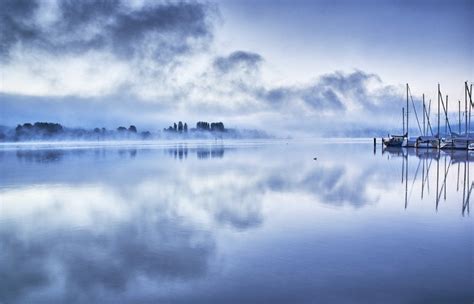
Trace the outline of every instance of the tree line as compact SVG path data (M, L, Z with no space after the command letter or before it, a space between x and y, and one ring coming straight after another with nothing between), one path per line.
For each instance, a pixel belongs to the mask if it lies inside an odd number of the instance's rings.
M189 130L193 132L198 131L223 132L226 131L226 130L223 123L221 122L213 122L211 123L203 121L200 121L196 123L196 128L191 128L193 129ZM188 126L186 122L183 124L180 120L178 123L174 123L167 128L162 129L167 132L171 132L184 133L188 132Z
M58 123L48 122L23 123L18 125L14 128L4 126L0 126L0 141L51 140L94 140L127 139L144 139L159 138L163 135L166 139L168 133L186 134L192 132L188 137L220 137L224 136L237 137L242 136L236 130L230 129L226 129L223 122L215 122L197 121L195 128L189 128L186 122L179 121L174 123L168 127L163 129L162 135L158 132L153 134L148 131L139 131L135 124L128 127L120 126L115 129L109 129L96 127L92 129L74 128L67 128Z
M120 125L116 130L108 130L104 127L100 128L97 127L92 130L88 130L80 128L64 128L60 123L42 122L36 122L34 123L29 123L19 124L16 128L12 129L5 128L0 131L0 140L5 141L11 140L14 141L28 140L49 139L64 139L68 138L77 139L106 139L121 138L125 137L130 138L140 138L145 139L151 137L151 133L148 131L139 132L135 125L131 125L127 128Z
M179 124L173 123L173 125L168 127L169 128L165 128L162 130L169 132L177 132L181 133L186 132L184 133L188 132L188 127L187 123L184 123L184 124L180 121L177 123Z

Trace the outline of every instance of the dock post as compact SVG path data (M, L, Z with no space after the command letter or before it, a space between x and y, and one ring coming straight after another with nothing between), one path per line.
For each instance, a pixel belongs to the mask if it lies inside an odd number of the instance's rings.
M373 140L374 152L374 156L376 153L376 137L374 137Z

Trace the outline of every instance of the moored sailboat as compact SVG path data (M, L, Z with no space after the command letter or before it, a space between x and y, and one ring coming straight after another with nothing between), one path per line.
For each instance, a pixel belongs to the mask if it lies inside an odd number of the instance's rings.
M382 140L383 144L387 147L402 147L405 141L405 139L407 136L406 132L404 135L391 135L387 138L382 138Z
M474 144L474 134L470 133L471 121L471 108L473 107L472 96L472 84L470 90L465 81L465 133L460 135L451 131L451 126L450 128L449 123L446 110L446 123L449 128L450 132L450 136L444 139L441 143L440 149L451 149L455 150L460 149L465 150L469 150L474 148L472 144ZM459 101L459 122L458 120L459 127L459 131L461 131L461 110L460 112L461 106ZM467 100L469 96L469 101Z
M408 135L405 131L405 122L404 120L405 116L405 112L403 107L402 109L402 117L403 131L403 135L390 135L389 134L387 138L382 138L382 142L385 147L397 147L399 148L403 146L405 139Z
M440 144L439 138L435 136L419 136L417 139L416 146L417 148L421 148L434 149L438 148Z

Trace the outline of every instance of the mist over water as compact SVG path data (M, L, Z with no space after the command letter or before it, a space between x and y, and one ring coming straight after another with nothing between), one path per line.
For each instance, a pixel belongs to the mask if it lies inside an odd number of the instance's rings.
M326 303L471 303L474 296L472 289L474 228L470 208L474 169L472 152L417 151L404 149L384 151L365 141L211 141L99 145L1 145L0 150L0 290L0 303L210 303L261 303L265 302Z

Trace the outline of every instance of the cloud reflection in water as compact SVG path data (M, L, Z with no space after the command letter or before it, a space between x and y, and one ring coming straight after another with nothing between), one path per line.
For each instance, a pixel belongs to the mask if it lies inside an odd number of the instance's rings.
M295 146L250 146L237 148L214 145L180 145L162 148L120 148L33 150L3 150L0 159L1 178L0 183L0 271L5 279L0 288L0 302L10 303L39 302L126 302L187 301L200 298L204 302L234 299L255 301L290 297L283 290L271 292L274 278L260 273L261 286L241 294L228 290L230 282L222 278L235 279L244 274L225 272L234 263L245 263L232 260L230 242L243 247L245 237L252 251L233 257L245 261L251 253L263 250L260 263L276 258L275 269L293 268L289 272L314 274L314 280L304 285L287 285L288 291L302 290L292 299L305 301L314 296L310 290L319 291L322 300L335 299L321 290L337 292L339 288L328 289L327 283L335 279L337 264L329 256L339 256L340 247L314 246L312 232L304 231L310 238L303 242L307 248L296 247L287 254L299 256L302 262L308 260L307 253L315 251L315 256L335 268L324 274L327 266L319 265L322 276L308 265L299 265L297 259L284 262L283 257L272 257L272 252L281 252L288 242L293 244L304 235L293 235L294 240L275 241L274 247L266 251L265 246L250 238L264 233L264 240L275 238L270 231L278 228L270 214L283 210L300 210L300 218L288 218L288 223L305 221L302 199L310 201L312 207L331 206L344 210L350 206L353 210L366 209L370 212L369 206L397 202L397 211L403 208L401 193L391 190L400 186L400 162L394 153L388 162L384 156L374 160L369 148L366 153L359 147L352 148L357 161L345 158L346 151L342 149L331 151L318 147L318 161L312 160L313 150ZM339 277L338 285L349 288L358 265L351 265L346 277ZM363 236L351 241L354 251L365 252L365 240ZM339 243L337 238L325 241L322 234L320 242ZM350 294L340 293L340 299L351 299ZM252 267L242 265L241 271L251 272ZM260 277L256 273L248 278L249 283ZM319 226L322 231L332 232L331 227ZM368 265L367 269L379 269L375 265ZM241 279L233 283L246 285ZM307 261L315 266L321 262Z

